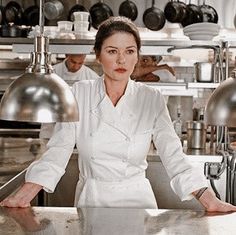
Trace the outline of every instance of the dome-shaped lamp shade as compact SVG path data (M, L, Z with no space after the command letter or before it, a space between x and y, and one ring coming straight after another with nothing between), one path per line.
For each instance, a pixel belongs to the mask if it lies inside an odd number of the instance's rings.
M232 77L230 77L221 83L214 91L210 97L207 103L205 111L205 120L207 124L211 125L215 125L232 127L236 127L236 79Z
M1 100L0 107L0 119L6 120L23 121L47 123L59 121L60 122L78 121L79 117L78 108L76 100L70 88L67 83L54 73L45 74L37 73L25 73L14 81L7 89L4 94Z

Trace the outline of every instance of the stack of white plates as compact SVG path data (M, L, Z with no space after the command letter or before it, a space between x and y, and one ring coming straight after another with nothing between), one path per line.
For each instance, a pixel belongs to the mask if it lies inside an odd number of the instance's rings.
M184 35L188 36L191 40L212 40L212 38L218 35L220 30L220 26L218 24L206 22L201 22L203 23L197 23L189 25L183 28L183 31Z

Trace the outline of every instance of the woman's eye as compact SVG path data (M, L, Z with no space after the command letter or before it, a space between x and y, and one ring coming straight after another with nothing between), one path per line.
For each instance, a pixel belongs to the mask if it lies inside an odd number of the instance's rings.
M116 54L118 52L115 50L108 50L108 54Z
M127 54L133 54L135 51L131 49L129 50L127 50Z

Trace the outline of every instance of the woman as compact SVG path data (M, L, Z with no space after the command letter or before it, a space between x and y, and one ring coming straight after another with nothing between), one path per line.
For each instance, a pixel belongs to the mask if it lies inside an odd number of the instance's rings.
M48 149L41 159L31 164L26 175L26 182L16 195L8 198L1 202L1 206L14 207L30 207L30 202L42 188L49 192L53 192L64 171L76 142L79 152L79 160L80 178L76 189L75 206L82 207L122 207L145 208L157 208L156 201L149 182L145 177L145 171L147 167L146 157L152 139L158 149L163 163L170 177L172 187L182 200L191 199L194 194L208 211L236 211L236 207L217 199L212 191L207 188L207 182L203 174L199 176L187 161L182 151L181 144L174 130L162 95L157 90L131 80L130 76L138 60L141 43L137 28L129 19L120 17L113 17L104 22L99 28L97 33L94 47L97 59L102 66L104 73L102 79L76 82L72 89L77 99L80 112L80 121L76 123L57 123L54 133L48 144Z

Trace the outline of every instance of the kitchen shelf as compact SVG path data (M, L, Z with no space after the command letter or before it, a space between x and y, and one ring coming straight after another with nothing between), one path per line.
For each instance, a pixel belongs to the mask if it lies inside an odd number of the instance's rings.
M220 84L216 83L196 83L198 82L192 83L170 83L152 82L143 82L147 85L159 90L163 95L172 96L189 96L198 97L198 93L199 89L214 89Z
M191 83L187 83L187 87L190 88L195 88L200 89L198 88L209 89L214 89L218 87L219 85L219 83L210 83L198 82L195 82Z
M196 41L188 40L170 40L167 39L163 40L142 40L141 54L156 55L169 55L172 53L167 50L174 47L175 49L182 48L201 47L206 48L219 47L222 45L222 41L202 41L194 40ZM49 51L52 53L59 53L63 54L68 53L79 53L77 52L89 54L93 53L94 39L50 39L49 44ZM30 38L0 38L0 45L12 45L13 52L22 53L31 53L34 49L34 39Z

